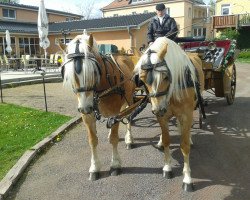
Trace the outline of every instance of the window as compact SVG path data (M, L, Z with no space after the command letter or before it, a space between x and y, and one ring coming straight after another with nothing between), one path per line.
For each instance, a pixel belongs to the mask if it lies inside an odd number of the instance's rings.
M231 11L230 4L223 4L221 7L221 15L230 15L231 13Z
M132 11L132 15L136 15L136 14L135 10L133 13Z
M118 14L115 14L112 16L117 17L118 17Z
M7 9L2 9L3 15L4 18L8 18L15 19L16 17L16 11L15 10Z
M64 43L65 39L64 38L60 38L59 41L63 44L65 44L65 41ZM66 45L73 39L67 38L66 39Z
M170 15L170 8L168 6L166 9L166 14Z
M39 43L39 38L19 38L19 45L20 51L20 55L34 55L41 54Z
M202 27L198 28L194 28L193 31L193 36L206 36L206 28L200 28Z
M151 0L132 0L131 3L132 4L141 3L142 2L153 1Z
M192 16L192 9L190 7L188 10L188 17L191 18Z

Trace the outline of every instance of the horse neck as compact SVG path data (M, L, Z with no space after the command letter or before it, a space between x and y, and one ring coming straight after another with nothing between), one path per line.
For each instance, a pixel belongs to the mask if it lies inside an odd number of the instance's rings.
M117 67L111 59L109 59L103 58L99 53L97 56L96 54L96 59L100 65L102 74L101 73L100 83L97 87L97 90L100 91L107 89L116 85L120 82L121 82L121 73Z

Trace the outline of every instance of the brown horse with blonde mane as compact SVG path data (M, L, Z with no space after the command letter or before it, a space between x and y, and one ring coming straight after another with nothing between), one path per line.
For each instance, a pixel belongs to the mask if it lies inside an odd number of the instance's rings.
M199 79L204 81L204 79L201 67L201 60L197 57L192 57L193 62L195 62L198 70L196 70L186 53L174 42L165 37L157 38L157 39L145 52L141 57L136 66L134 71L145 85L149 94L152 106L152 112L156 115L162 131L161 138L157 146L164 146L165 163L163 170L163 176L168 178L172 177L171 157L169 148L170 142L168 123L169 119L175 116L179 124L179 130L181 134L181 143L180 145L182 153L184 157L184 165L183 172L184 176L183 183L183 189L186 191L193 191L193 186L191 176L191 172L189 164L190 142L190 131L193 121L193 112L197 102L197 96L203 88L203 81L199 89L197 74L199 74Z
M122 55L114 55L113 59L108 56L101 55L98 51L98 47L92 35L85 34L76 36L68 45L62 68L62 72L64 79L64 85L73 90L78 100L78 109L81 114L87 130L89 143L91 150L91 165L89 169L90 176L89 180L95 180L99 178L101 166L98 156L97 149L98 142L96 126L96 121L101 117L110 117L115 116L127 107L133 103L133 95L135 88L135 84L131 79L133 75L134 64L128 56ZM111 175L118 175L121 171L121 160L117 149L119 138L118 133L119 123L115 123L112 127L109 134L109 140L113 147L111 162ZM130 132L131 126L129 122L127 125L127 132L125 138L125 143L129 146L134 142Z

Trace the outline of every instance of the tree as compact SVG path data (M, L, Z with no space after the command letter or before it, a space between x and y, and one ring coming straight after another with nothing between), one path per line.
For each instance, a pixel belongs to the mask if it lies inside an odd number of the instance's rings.
M211 1L207 4L210 5L211 9L214 15L215 11L215 1L213 0L209 0Z
M89 19L94 17L96 18L100 16L101 15L100 11L98 12L99 11L95 9L96 7L96 0L87 0L89 1L84 1L81 3L77 4L77 6L79 9L79 14L83 16L84 19Z
M0 2L5 3L9 3L14 2L15 3L19 3L19 0L0 0Z

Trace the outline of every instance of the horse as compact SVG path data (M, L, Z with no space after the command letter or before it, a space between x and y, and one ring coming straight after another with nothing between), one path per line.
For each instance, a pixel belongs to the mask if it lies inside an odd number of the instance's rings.
M181 136L181 142L180 146L184 159L183 173L184 175L182 188L186 191L193 191L193 185L191 176L191 172L189 164L190 144L190 131L193 121L193 112L197 102L197 95L204 87L204 80L201 86L198 85L198 79L203 80L204 78L201 67L201 60L197 57L193 57L192 59L197 65L199 76L197 79L197 73L193 64L185 52L180 47L180 46L173 41L165 37L161 37L156 39L154 43L150 46L148 48L140 58L136 65L133 73L141 80L147 89L151 104L153 114L156 116L161 128L161 135L159 143L158 141L158 146L163 146L165 161L163 169L163 176L167 178L172 178L173 174L171 164L171 157L169 148L170 142L168 123L171 117L175 116L178 122Z
M98 140L96 126L96 121L100 119L100 115L105 118L115 116L127 107L133 103L133 94L135 89L135 85L132 79L134 67L132 60L127 55L113 55L113 59L108 56L103 55L99 53L97 44L92 34L88 35L85 31L84 35L78 35L68 44L64 58L64 63L62 67L63 83L65 87L69 87L75 94L78 100L78 111L80 112L88 134L88 140L91 150L91 164L89 170L89 180L93 181L100 178L100 171L101 167L97 151ZM118 131L119 123L115 123L111 128L109 132L109 141L112 145L112 153L110 173L112 175L119 175L121 172L121 160L117 148L119 140ZM131 134L131 126L128 122L125 138L125 142L129 148L133 142L133 138Z

